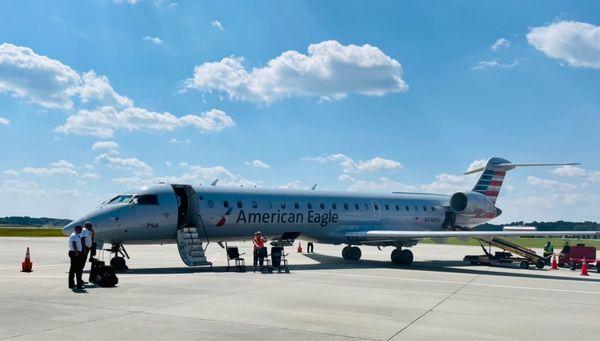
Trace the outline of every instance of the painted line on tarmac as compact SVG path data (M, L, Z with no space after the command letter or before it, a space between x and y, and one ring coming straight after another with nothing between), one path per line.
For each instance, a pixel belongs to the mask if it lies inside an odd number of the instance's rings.
M35 265L35 267L54 267L68 265L68 263L62 263L60 264L39 265ZM20 265L16 265L18 266L6 267L0 267L0 270L7 270L16 269L20 268Z
M340 273L324 272L316 270L313 271L310 270L301 272L305 273L307 272L314 273L318 273L326 275L367 278L376 279L384 279L406 281L422 282L435 283L448 284L465 285L466 282L440 280L420 279L404 278L384 276L368 275L354 274ZM591 291L575 290L551 288L533 287L520 286L502 285L495 284L475 283L467 283L468 286L490 287L525 290L532 290L556 292L574 293L591 294L596 294L600 295L600 291Z

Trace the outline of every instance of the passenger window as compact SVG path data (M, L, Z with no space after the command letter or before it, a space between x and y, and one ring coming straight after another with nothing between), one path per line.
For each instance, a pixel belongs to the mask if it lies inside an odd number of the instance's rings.
M335 211L337 209L337 205L334 203L333 202L332 207Z
M364 205L366 210L369 210L369 206L368 203L365 203Z
M427 211L427 208L424 204L423 207L423 211Z
M396 212L397 211L401 210L400 209L399 205L395 205Z
M312 203L307 203L307 207L308 209L312 209L313 207Z
M252 208L257 208L258 206L257 202L256 201L252 201L251 206L252 204Z
M348 204L346 203L344 203L343 206L345 210L348 210Z
M435 207L431 207L431 210L434 211L435 211Z
M200 201L203 201L204 199L204 197L202 196L200 196L198 197Z
M357 210L361 209L360 208L359 204L355 203L355 209Z
M272 208L272 204L271 201L267 201L266 204L267 208L271 209Z
M406 211L409 211L410 209L408 205L406 205L405 208Z
M132 201L133 204L144 205L158 205L158 197L155 195L138 195L140 196L135 196Z
M320 207L321 209L325 209L325 205L322 203L321 202Z
M208 200L208 201L207 203L209 208L213 208L214 206L214 202L212 200Z
M229 206L229 202L227 201L223 201L223 204L224 208L228 208Z
M299 209L299 204L298 203L294 203L294 207L295 209Z
M387 204L385 204L385 210L389 210L389 205Z
M284 202L283 201L280 205L281 208L284 209L286 208L286 203Z
M242 201L237 201L237 207L241 209L243 206L243 205Z
M374 204L373 206L376 211L380 210L379 209L379 208L378 204Z

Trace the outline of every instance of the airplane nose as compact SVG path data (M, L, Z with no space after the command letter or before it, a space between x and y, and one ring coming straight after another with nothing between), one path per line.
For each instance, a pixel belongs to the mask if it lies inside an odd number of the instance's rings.
M71 235L74 231L75 226L80 225L81 225L81 222L77 220L75 220L73 221L62 228L62 233L67 236Z

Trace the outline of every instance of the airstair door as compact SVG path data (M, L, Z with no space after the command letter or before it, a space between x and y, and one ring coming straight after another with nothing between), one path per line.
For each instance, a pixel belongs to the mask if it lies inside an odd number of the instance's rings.
M194 266L213 265L205 258L205 251L200 233L200 229L206 234L203 226L201 226L201 221L199 213L199 202L198 197L191 185L172 185L178 200L177 242L180 256L183 262L189 266Z
M199 201L197 195L192 186L188 185L172 185L178 200L178 220L177 225L178 228L189 227L198 227L199 219Z

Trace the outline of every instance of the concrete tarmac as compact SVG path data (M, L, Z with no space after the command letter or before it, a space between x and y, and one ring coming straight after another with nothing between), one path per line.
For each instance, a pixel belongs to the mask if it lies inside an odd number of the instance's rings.
M0 238L0 339L28 340L89 339L145 340L208 339L232 340L343 339L395 340L404 339L537 339L542 340L597 339L600 326L600 274L590 270L590 277L581 277L578 271L563 269L556 271L467 265L461 261L465 254L479 254L481 249L476 247L422 244L412 248L416 262L409 268L397 268L389 262L390 247L380 251L373 247L362 247L363 259L357 263L341 260L341 246L315 244L315 254L298 254L294 248L288 248L291 274L270 274L225 272L226 253L217 244L211 243L206 255L215 260L213 270L188 268L179 259L176 245L128 246L130 272L119 275L119 285L114 288L89 287L79 294L67 288L68 259L66 238ZM19 273L26 246L31 246L33 273ZM249 266L252 261L250 243L238 243Z

